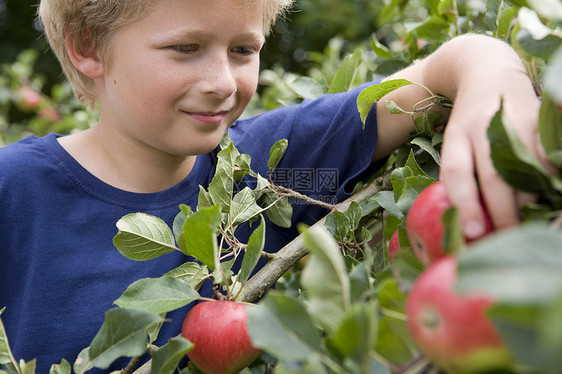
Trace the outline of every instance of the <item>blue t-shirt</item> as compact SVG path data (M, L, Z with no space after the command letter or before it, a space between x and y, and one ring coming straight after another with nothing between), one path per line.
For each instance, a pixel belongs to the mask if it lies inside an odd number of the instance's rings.
M115 249L112 240L117 232L116 221L130 212L144 212L162 218L170 227L181 203L196 208L199 185L207 187L214 173L217 151L198 156L193 170L185 180L168 190L145 194L126 192L104 183L88 172L59 145L55 133L44 137L30 137L0 149L0 308L7 307L2 317L15 358L28 361L37 357L37 373L47 373L51 364L59 363L64 357L72 364L81 350L89 345L102 324L105 312L133 281L147 277L158 277L183 263L187 259L182 253L172 253L146 262L135 262L124 257ZM264 113L255 117L238 121L230 129L230 136L239 151L252 156L252 168L266 177L270 147L279 139L288 138L289 147L278 167L275 177L279 183L332 203L343 200L349 196L355 182L370 170L372 157L376 143L376 116L373 110L363 131L356 106L359 88L350 92L326 96L320 99ZM266 248L270 251L277 251L297 235L296 228L284 229L268 223L266 230ZM156 344L160 345L179 333L188 307L167 314L171 322L165 322ZM327 213L324 209L300 203L294 203L293 223L304 222L311 225ZM249 236L249 229L243 227L238 233L243 240ZM106 372L125 365L128 359L123 359Z

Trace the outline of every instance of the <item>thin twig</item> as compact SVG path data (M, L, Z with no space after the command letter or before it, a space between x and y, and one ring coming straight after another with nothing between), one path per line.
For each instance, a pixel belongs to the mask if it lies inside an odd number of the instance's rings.
M129 362L127 366L123 369L122 374L129 374L133 373L140 363L142 359L142 356L136 356L138 357L133 357Z
M292 197L303 201L310 204L317 205L323 208L330 210L334 209L335 205L331 204L318 200L317 200L285 187L276 185L271 186L275 193L281 196L288 197Z
M302 236L301 234L277 252L271 255L272 259L261 269L253 276L249 279L245 286L244 295L242 301L249 302L254 302L260 298L276 283L279 278L303 257L309 252L304 247ZM355 194L343 202L335 206L334 209L345 213L352 201L359 203L366 201L376 193L388 186L391 173L387 173L367 185ZM312 226L319 226L324 225L326 217L324 217Z

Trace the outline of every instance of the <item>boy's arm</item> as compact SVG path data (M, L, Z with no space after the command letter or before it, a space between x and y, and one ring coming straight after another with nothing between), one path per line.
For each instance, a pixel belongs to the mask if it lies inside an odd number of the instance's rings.
M482 213L478 199L478 188L475 177L479 180L480 189L496 229L512 226L518 222L518 205L533 198L508 186L496 172L492 164L486 130L494 113L499 109L500 99L504 99L504 109L525 145L544 161L544 153L538 142L537 122L540 103L520 58L507 44L496 39L480 35L464 35L446 43L428 57L393 75L388 79L403 78L423 84L433 92L441 94L454 101L454 108L449 112L443 112L448 121L446 126L441 154L442 158L440 173L440 179L445 183L451 201L458 208L464 233L469 237L479 237L484 231ZM408 140L408 133L414 130L410 115L390 114L381 100L377 105L378 135L379 142L374 158L380 158ZM383 100L393 100L401 107L411 109L414 104L429 95L423 88L411 85L400 88L385 96Z

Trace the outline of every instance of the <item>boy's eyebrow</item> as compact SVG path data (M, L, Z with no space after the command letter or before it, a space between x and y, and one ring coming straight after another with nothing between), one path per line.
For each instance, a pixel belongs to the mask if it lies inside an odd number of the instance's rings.
M165 32L158 34L154 35L154 38L161 41L181 41L187 38L193 38L197 39L204 40L212 39L216 35L214 33L198 29L184 29L180 30L176 30ZM265 37L262 33L250 31L243 32L234 35L234 39L239 40L248 40L263 44L265 41Z

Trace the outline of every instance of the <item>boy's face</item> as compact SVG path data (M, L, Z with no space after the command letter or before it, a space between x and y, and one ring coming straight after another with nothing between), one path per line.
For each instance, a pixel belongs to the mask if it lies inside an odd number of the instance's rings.
M103 75L96 83L100 102L100 127L143 147L177 156L202 154L214 149L227 129L242 113L255 92L259 71L259 52L264 42L262 12L257 5L246 5L247 0L163 0L144 17L118 30L114 36Z

